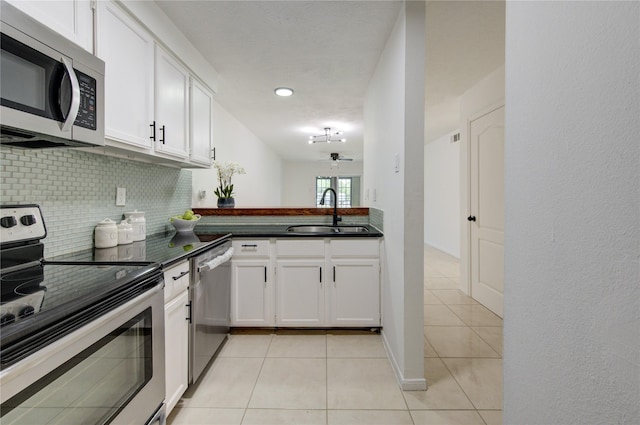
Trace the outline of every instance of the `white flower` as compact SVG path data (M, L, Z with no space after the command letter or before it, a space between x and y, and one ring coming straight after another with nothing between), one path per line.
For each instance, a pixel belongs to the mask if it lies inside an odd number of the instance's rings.
M233 191L233 186L231 182L231 179L234 174L246 174L245 170L238 163L232 162L223 162L215 161L213 165L216 169L218 174L219 186L216 188L215 193L219 198L231 198Z

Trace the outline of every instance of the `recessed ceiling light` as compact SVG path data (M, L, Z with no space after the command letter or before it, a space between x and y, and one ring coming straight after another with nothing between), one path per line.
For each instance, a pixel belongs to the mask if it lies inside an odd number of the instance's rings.
M274 90L275 94L282 97L286 97L290 96L294 93L293 89L285 87L279 87Z

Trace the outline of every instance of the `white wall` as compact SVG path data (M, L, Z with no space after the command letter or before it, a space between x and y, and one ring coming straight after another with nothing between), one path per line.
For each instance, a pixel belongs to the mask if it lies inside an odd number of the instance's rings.
M424 206L423 163L424 141L424 92L425 6L423 2L406 2L368 86L365 101L364 179L363 190L369 193L368 205L384 211L384 249L382 282L383 336L393 367L404 389L425 389L423 355L423 214ZM394 158L397 154L399 160L400 172L394 172Z
M330 161L306 162L294 162L288 161L284 163L283 196L282 206L291 207L315 207L315 203L316 177L320 176L337 177L362 176L363 163L359 161L347 162L339 162L337 166L332 166ZM362 200L361 192L358 199Z
M640 424L640 2L508 2L506 13L506 181L504 369L504 423L557 424Z
M460 235L460 290L470 295L470 266L469 259L470 227L466 217L470 216L469 159L469 126L471 121L486 113L491 109L499 105L505 105L505 66L503 65L492 72L463 94L460 101L460 120L461 130L460 153L460 213L459 217ZM508 139L505 143L509 143Z
M460 223L461 219L460 208L460 142L451 143L451 136L460 130L456 130L426 144L424 155L425 181L424 238L425 243L437 248L459 259L460 253Z
M213 144L216 149L216 159L221 162L230 161L239 163L247 172L243 175L233 175L235 207L267 207L280 206L282 201L281 191L282 187L283 163L279 156L215 101L213 111L214 116L213 123L214 127ZM214 167L204 170L193 170L192 184L193 190L193 207L215 207L217 203L217 198L214 193L215 188L219 185L216 171ZM199 200L198 193L202 190L206 190L206 199Z

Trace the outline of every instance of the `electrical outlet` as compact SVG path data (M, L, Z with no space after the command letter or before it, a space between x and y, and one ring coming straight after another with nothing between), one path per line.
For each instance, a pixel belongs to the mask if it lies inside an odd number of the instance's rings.
M126 188L117 188L116 193L116 206L125 206L126 204Z

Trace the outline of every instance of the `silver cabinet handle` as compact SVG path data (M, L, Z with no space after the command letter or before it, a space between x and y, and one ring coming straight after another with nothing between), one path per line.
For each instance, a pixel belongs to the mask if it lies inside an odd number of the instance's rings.
M64 65L68 74L71 85L71 103L68 115L61 127L61 130L65 132L70 131L74 123L76 118L79 111L80 101L80 87L71 62L66 58L62 56L62 62Z

